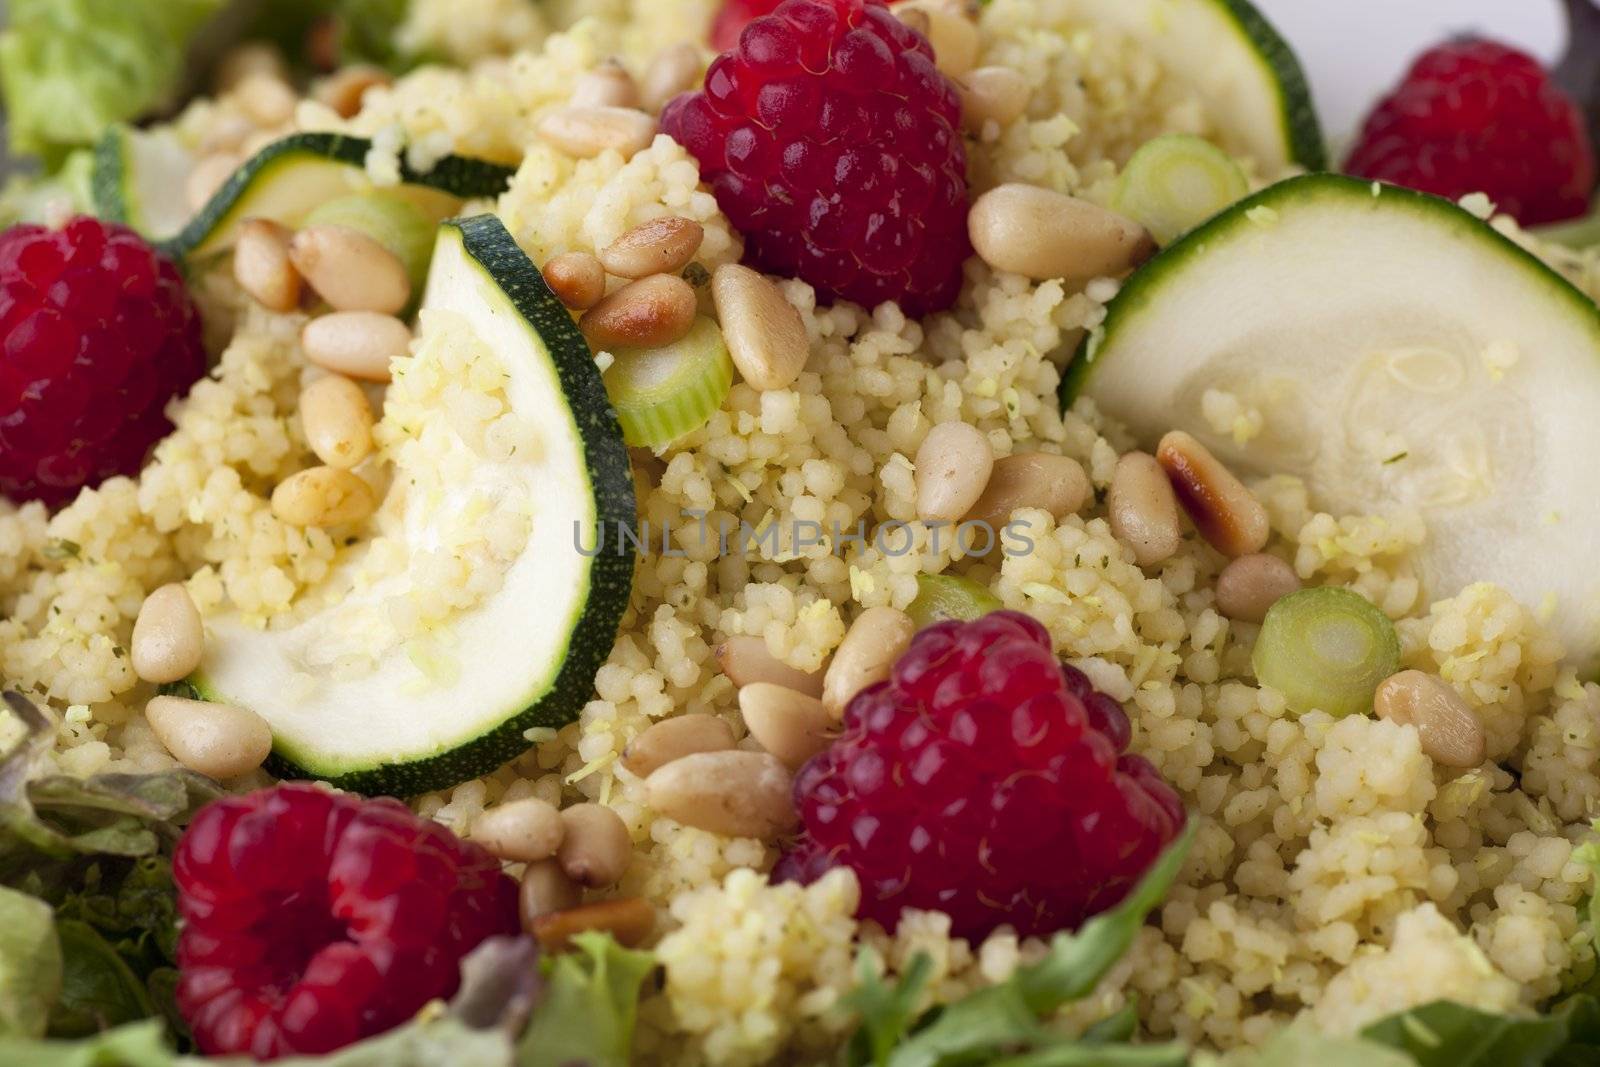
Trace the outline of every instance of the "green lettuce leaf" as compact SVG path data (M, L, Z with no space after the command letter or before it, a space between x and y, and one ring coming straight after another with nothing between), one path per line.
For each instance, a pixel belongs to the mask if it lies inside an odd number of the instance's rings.
M38 1037L44 1035L49 1016L62 984L62 954L54 929L52 911L46 903L18 891L0 887L0 1037Z
M1306 1026L1296 1025L1280 1030L1258 1049L1239 1049L1222 1056L1202 1054L1195 1057L1192 1067L1416 1067L1414 1061L1404 1053L1359 1037L1339 1037L1323 1035Z
M4 92L12 148L19 153L40 153L53 163L69 148L94 143L112 122L134 118L174 104L183 81L187 50L195 34L221 9L224 0L9 0L9 26L0 37L0 91Z
M1363 1030L1363 1038L1405 1052L1417 1067L1571 1067L1600 1064L1600 1001L1586 994L1568 998L1545 1015L1524 1017L1489 1014L1456 1003L1439 1001L1382 1020Z
M143 978L135 974L128 964L94 927L78 920L58 920L55 925L63 963L63 977L60 995L50 1013L49 1032L56 1037L83 1037L150 1017L154 1009Z
M844 1001L861 1016L861 1028L848 1045L848 1062L857 1067L962 1067L969 1064L1005 1064L1009 1067L1074 1067L1100 1064L1106 1067L1180 1067L1188 1058L1181 1044L1140 1046L1108 1043L1108 1038L1126 1035L1126 1015L1081 1039L1064 1038L1045 1023L1061 1006L1086 996L1130 947L1151 910L1165 897L1183 862L1195 832L1193 822L1118 906L1089 920L1078 931L1057 934L1044 961L1019 969L1009 981L978 991L953 1004L916 1017L912 1011L928 974L924 963L915 961L894 987L885 986L871 957L862 961L862 982Z
M652 954L624 949L609 936L591 932L575 937L575 951L548 959L545 969L546 989L518 1046L517 1067L562 1067L576 1063L591 1067L626 1067L630 1062L636 1012L642 984L656 969Z
M273 41L289 56L300 57L305 53L308 37L319 22L330 19L336 24L339 45L337 63L361 62L377 64L398 71L411 66L417 58L401 52L396 41L397 32L409 13L411 0L276 0L263 6L257 19L249 28L245 36ZM306 57L315 60L325 60L330 57Z
M22 174L13 175L0 190L0 229L22 222L39 223L46 222L53 207L59 203L65 206L69 213L90 213L92 209L91 181L94 163L92 151L81 149L69 154L56 173L48 177Z

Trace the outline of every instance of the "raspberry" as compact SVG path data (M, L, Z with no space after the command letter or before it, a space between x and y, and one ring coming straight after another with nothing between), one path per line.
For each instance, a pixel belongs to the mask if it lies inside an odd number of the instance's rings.
M258 1059L328 1052L403 1023L433 998L450 996L458 987L460 959L487 937L518 932L516 885L487 852L388 798L368 801L303 784L289 784L212 803L197 814L180 841L173 861L181 914L177 1005L205 1054L249 1054Z
M1473 192L1486 192L1500 208L1529 227L1585 215L1596 181L1596 162L1579 107L1557 87L1535 58L1494 41L1470 38L1447 43L1421 55L1396 90L1376 105L1345 168L1351 174L1395 183L1454 199Z
M1027 937L1072 927L1121 900L1182 827L1186 817L1179 797L1146 759L1121 753L1129 737L1128 719L1116 702L1095 691L1082 673L1055 660L1045 628L1026 615L1001 611L969 623L946 621L922 630L893 669L891 679L858 693L846 710L843 735L798 772L794 789L804 833L775 870L775 878L810 881L835 865L853 868L863 887L861 914L893 930L904 907L945 912L956 935L977 941L1003 923Z
M711 46L718 52L729 51L737 46L740 34L744 27L755 18L771 14L783 0L725 0L712 23L710 34Z
M948 308L956 299L969 249L966 221L969 207L958 96L935 66L928 41L893 17L879 0L787 0L772 13L747 24L735 48L712 62L703 91L678 96L663 112L661 127L696 157L724 212L745 235L747 259L760 270L807 281L824 297L851 300L868 308L894 300L911 316Z
M53 507L112 476L136 474L152 446L172 428L163 411L170 400L183 394L206 370L199 315L174 264L125 227L81 216L59 230L21 224L0 234L0 493L17 502L39 500Z

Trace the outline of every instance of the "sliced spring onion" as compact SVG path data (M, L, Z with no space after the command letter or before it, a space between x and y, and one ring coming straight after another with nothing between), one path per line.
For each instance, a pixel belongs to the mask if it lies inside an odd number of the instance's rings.
M919 629L946 620L970 621L1003 607L1001 600L982 584L972 579L954 575L934 575L920 574L918 578L918 595L905 610Z
M701 315L684 338L671 345L653 349L620 349L612 353L615 359L602 375L628 445L660 449L704 425L722 404L732 387L733 365L718 324Z
M1246 195L1249 190L1247 179L1235 161L1225 151L1194 135L1175 134L1158 137L1144 144L1129 161L1119 179L1112 203L1112 209L1144 225L1160 245L1164 247Z
M1335 587L1319 587L1297 591L1277 601L1266 614L1252 657L1257 680L1284 693L1290 709L1300 714L1316 709L1338 717L1370 712L1378 685L1399 670L1400 644L1394 624L1377 608L1354 591Z
M342 226L364 233L397 255L405 265L412 284L412 293L419 297L425 284L437 232L436 220L432 219L407 196L395 190L371 190L330 200L313 210L304 221L303 226L326 225Z

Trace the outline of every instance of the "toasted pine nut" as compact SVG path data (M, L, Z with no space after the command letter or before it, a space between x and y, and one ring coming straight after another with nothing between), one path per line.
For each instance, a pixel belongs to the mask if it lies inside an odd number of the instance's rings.
M672 344L686 336L693 325L697 309L697 302L693 288L680 278L672 275L658 274L628 284L603 299L583 314L579 326L594 348L605 350L622 347L657 348Z
M299 411L306 438L315 454L329 466L347 469L354 467L369 455L373 448L374 415L366 393L352 380L339 375L330 375L314 382L302 391L299 402Z
M290 244L290 260L318 294L337 311L368 311L394 315L406 307L411 295L411 282L405 265L395 253L368 235L352 228L334 225L320 225L306 228L295 234Z
M823 690L823 678L821 672L804 672L785 663L770 652L764 639L756 636L732 636L717 647L714 655L724 674L738 687L764 682L785 686L814 697L820 697Z
M656 118L636 109L611 106L567 106L550 111L538 121L537 130L542 139L564 153L575 158L593 158L607 151L617 151L626 159L649 147L657 132Z
M622 898L583 905L547 914L534 919L529 930L545 952L558 953L571 948L574 936L589 931L609 932L616 942L625 947L636 947L644 942L654 928L656 918L653 906L641 898Z
M481 813L471 824L470 838L498 857L507 861L530 863L547 859L555 855L563 842L565 827L559 811L552 805L536 798L527 798L498 806Z
M1142 452L1129 452L1121 457L1115 468L1107 499L1109 523L1116 538L1131 547L1139 566L1148 567L1170 558L1181 545L1182 535L1176 498L1164 471L1154 457Z
M893 608L880 606L867 609L853 623L835 652L825 675L822 702L835 720L840 719L852 698L869 686L888 678L894 664L909 646L917 628L908 615Z
M282 522L301 527L324 527L350 524L365 520L376 508L377 502L372 488L362 479L349 471L329 466L319 466L298 472L282 482L275 489L271 498L271 510Z
M967 514L966 519L984 523L997 534L1018 508L1037 508L1049 512L1056 520L1079 511L1092 496L1092 487L1081 465L1071 457L1039 452L1018 454L996 460L984 491Z
M608 58L592 69L579 76L574 85L568 104L577 107L610 107L636 109L640 107L640 91L634 78L616 58Z
M1269 519L1265 509L1235 475L1202 444L1185 431L1171 431L1162 438L1157 451L1157 459L1168 475L1175 493L1201 534L1220 552L1232 558L1258 552L1264 547L1270 535Z
M235 279L246 293L268 310L283 313L298 308L302 290L302 278L289 259L290 230L270 220L251 218L240 222L233 263Z
M545 915L577 907L582 902L582 889L567 876L555 859L529 862L522 876L519 888L519 914L524 930L531 930L534 921Z
M315 89L315 98L343 118L352 118L360 112L366 92L375 87L385 87L392 84L392 77L381 68L367 65L354 65L342 69L320 82Z
M566 307L576 310L587 310L604 298L606 286L606 272L599 259L587 251L573 251L556 255L546 262L542 272L545 281L555 295Z
M654 723L627 744L620 761L623 767L639 777L647 777L661 766L694 753L730 750L736 745L733 729L726 721L714 715L697 713L677 716Z
M995 464L993 449L987 436L971 425L960 421L939 423L931 429L918 449L915 459L916 506L918 517L925 521L955 522L967 514L982 497L991 477Z
M232 152L222 152L202 158L191 169L185 181L185 197L189 207L197 212L206 205L217 191L227 182L239 165L240 158Z
M733 750L692 754L659 768L646 779L648 802L657 812L688 826L732 837L747 837L773 841L793 829L798 819L791 798L792 780L788 769L775 757L767 753Z
M897 17L927 38L933 47L938 69L948 77L958 77L971 70L976 62L981 44L977 28L957 4L927 2L923 0L914 0L910 3L895 5L894 12Z
M232 779L260 767L270 752L272 745L271 731L264 720L253 711L235 706L168 696L156 696L146 705L146 718L155 735L175 758L185 767L218 780Z
M332 313L310 320L302 330L301 345L309 361L324 369L361 380L385 383L391 381L391 361L407 354L412 338L411 329L399 318L374 312L353 311Z
M1022 116L1026 110L1031 96L1031 89L1025 77L1020 72L1008 67L986 66L971 70L954 82L962 99L962 116L965 127L972 132L980 134L989 121L1003 128Z
M731 358L746 383L760 392L788 388L798 378L809 356L809 341L799 314L770 279L740 264L725 264L717 268L712 277L712 295Z
M641 224L621 235L599 254L599 259L608 272L621 278L636 279L655 274L676 274L687 266L701 246L705 230L699 222L676 216L664 216Z
M246 76L234 89L232 95L247 117L261 127L270 128L280 126L291 119L298 101L295 93L283 79L275 75L257 72Z
M1271 606L1283 597L1301 588L1301 581L1290 564L1275 556L1264 554L1249 554L1234 559L1221 571L1216 584L1216 601L1219 612L1227 618L1258 624L1262 622Z
M831 739L829 731L836 724L819 699L782 686L769 683L756 683L739 689L739 705L750 735L769 752L791 769L797 769L813 756L827 747Z
M1479 766L1485 758L1486 742L1484 730L1477 716L1457 690L1436 676L1415 670L1407 670L1392 676L1379 685L1374 698L1375 712L1379 718L1413 726L1418 729L1422 749L1434 762L1446 767L1469 768Z
M644 110L657 114L676 96L693 88L700 76L703 68L702 56L699 48L689 42L682 42L660 51L646 69L640 85L640 91Z
M631 836L620 816L610 808L596 803L581 803L562 810L560 816L564 831L557 858L566 874L579 885L595 888L612 885L619 881L631 862L633 853Z
M287 63L282 51L274 45L259 41L247 41L229 49L218 62L212 78L212 86L215 94L221 95L235 89L249 77L255 75L266 75L286 82L290 75Z
M136 674L145 681L160 684L175 682L187 676L200 666L204 648L204 632L201 616L183 583L169 583L151 592L141 606L132 631L131 660Z
M1050 190L1018 183L1006 183L988 191L973 203L969 217L969 236L980 257L996 270L1023 275L1038 280L1061 278L1076 281L1122 274L1148 259L1158 249L1153 238L1141 225L1089 202Z

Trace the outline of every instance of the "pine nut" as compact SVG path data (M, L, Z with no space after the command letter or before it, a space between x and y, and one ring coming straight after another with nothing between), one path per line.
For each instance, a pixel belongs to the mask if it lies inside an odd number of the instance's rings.
M640 85L640 91L644 109L652 113L658 113L676 96L693 88L700 77L703 67L701 51L693 44L683 42L667 48L658 53L646 69Z
M1242 556L1231 561L1219 575L1216 585L1216 599L1219 612L1230 619L1259 624L1276 601L1301 588L1301 581L1290 564L1275 556L1260 553Z
M676 716L653 724L633 739L626 747L620 761L627 770L642 778L670 762L695 753L731 750L736 745L732 727L724 720L715 715L696 713Z
M520 881L519 890L519 913L523 929L531 931L535 921L547 915L577 907L582 902L582 890L565 873L558 862L552 859L528 863Z
M977 28L962 12L959 5L913 0L912 3L896 5L894 12L902 21L928 39L934 50L937 68L948 77L956 78L970 71L976 63L981 44Z
M256 713L240 707L169 696L156 696L146 705L146 718L157 738L184 767L218 780L233 779L260 767L272 749L272 734L265 721Z
M306 438L314 453L329 466L348 469L357 465L372 452L374 415L365 392L353 380L337 375L330 375L314 382L302 391L299 402L299 411Z
M738 687L764 682L780 685L819 698L823 690L823 675L819 672L804 672L785 663L770 652L764 639L756 636L732 636L717 647L714 654L723 673Z
M185 198L191 210L197 212L204 207L231 177L240 164L240 158L229 151L208 156L197 161L187 176L185 182Z
M1202 444L1185 431L1171 431L1162 438L1157 451L1158 460L1168 475L1175 493L1201 534L1221 553L1232 558L1258 552L1265 546L1270 534L1269 520L1265 509L1236 476Z
M1485 758L1486 742L1483 727L1474 711L1454 688L1436 676L1415 670L1407 670L1390 677L1380 684L1373 700L1378 718L1416 727L1420 736L1421 748L1434 762L1447 767L1470 768L1479 766Z
M1026 110L1031 96L1031 89L1025 77L1019 72L1008 67L986 66L971 70L954 83L962 99L962 115L964 126L971 132L980 134L990 121L1003 128L1021 117Z
M730 356L745 382L760 392L788 388L798 378L809 356L809 342L800 315L771 280L749 268L736 264L725 264L717 268L712 277L712 295Z
M346 226L320 225L306 228L296 233L290 244L290 260L320 297L337 311L367 311L395 315L405 308L411 297L411 282L405 265L395 253L368 235Z
M349 471L327 466L318 466L296 473L276 486L271 498L271 510L283 522L300 527L323 527L345 525L359 522L369 517L376 508L375 494L367 482Z
M1117 463L1107 497L1108 517L1114 536L1132 549L1136 560L1143 567L1149 567L1164 561L1176 553L1181 543L1182 534L1176 498L1165 473L1154 457L1142 452L1131 452L1122 456Z
M576 310L587 310L604 298L606 286L606 272L599 259L589 252L574 251L556 255L546 262L542 272L545 281L554 294L566 307Z
M731 837L747 837L770 842L791 831L798 821L791 797L792 781L789 771L775 756L763 753L737 750L689 755L659 768L645 781L649 805L659 813L691 827Z
M739 705L750 734L758 743L792 770L797 769L828 746L831 740L832 717L819 699L791 689L769 683L754 683L739 690Z
M565 828L560 812L552 805L536 798L527 798L492 808L480 814L471 825L470 838L499 858L512 862L532 863L548 859L555 855L563 843Z
M609 107L635 109L640 108L640 95L639 88L633 77L616 58L608 58L591 70L579 75L568 103L575 107Z
M357 65L344 68L320 82L315 91L315 98L343 118L352 118L360 112L366 92L374 87L386 87L392 84L392 77L381 68L365 65Z
M1060 279L1079 281L1123 274L1152 256L1158 248L1152 236L1137 223L1084 200L1050 190L1018 183L1007 183L986 192L973 204L969 218L969 236L980 257L994 269L1039 280Z
M276 46L261 41L248 41L230 48L217 63L212 80L213 91L217 95L222 95L235 89L252 75L266 75L285 82L290 77L287 63L282 53Z
M252 218L243 220L239 226L233 264L235 280L247 294L268 310L283 313L295 310L299 305L302 289L302 279L289 258L290 230L272 221Z
M131 658L135 672L143 680L157 684L174 682L186 677L199 667L204 651L204 632L201 616L183 583L169 583L153 591L142 604L132 631Z
M620 816L612 809L596 803L583 803L566 808L559 813L564 832L557 856L563 870L575 883L592 889L612 885L620 880L632 860L633 850L631 836Z
M1079 511L1092 496L1092 487L1081 465L1073 458L1047 453L1024 453L997 459L984 491L967 514L967 520L981 522L998 534L1018 508L1035 508L1045 510L1058 520Z
M861 691L888 678L894 664L907 649L916 630L915 624L905 613L889 607L873 607L866 610L856 619L835 651L825 676L822 702L835 720L842 718L846 706Z
M569 156L581 159L596 157L607 151L616 151L626 159L649 147L657 132L656 118L636 109L611 106L567 106L550 111L539 120L537 130L543 140Z
M677 216L666 216L646 222L626 232L599 253L599 259L609 274L628 279L639 279L654 274L676 274L682 271L694 257L703 242L704 230L700 223Z
M697 309L697 301L692 287L681 278L671 275L658 274L630 283L601 300L582 316L579 325L592 346L599 350L630 347L657 348L672 344L686 336L693 325Z
M656 918L653 906L641 898L622 898L583 905L544 915L533 920L529 932L539 941L542 951L558 954L572 948L573 938L582 933L592 931L609 933L618 944L628 948L640 946L654 929Z
M391 362L407 354L413 337L410 328L397 317L372 312L354 311L332 313L310 320L302 330L301 345L309 361L326 370L364 381L387 383L391 380Z
M246 76L237 86L231 94L245 115L260 127L271 128L284 124L292 118L298 101L294 92L282 78L271 74L257 72Z
M967 514L981 498L991 477L995 464L993 449L987 436L969 424L957 420L934 425L919 447L914 460L917 516L925 522L956 522Z

